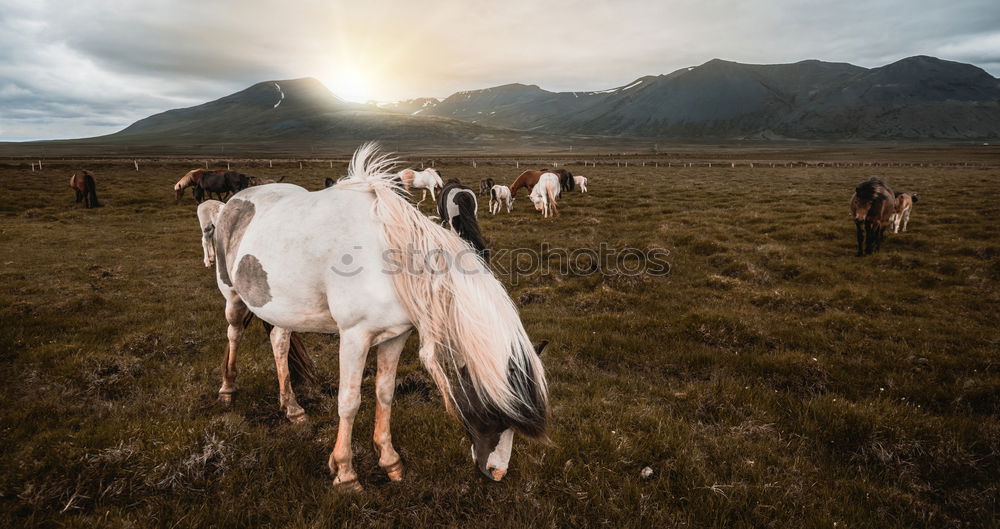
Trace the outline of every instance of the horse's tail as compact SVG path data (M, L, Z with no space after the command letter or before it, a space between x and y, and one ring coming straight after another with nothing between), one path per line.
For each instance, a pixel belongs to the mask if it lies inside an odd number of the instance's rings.
M567 187L567 191L572 192L575 188L575 181L574 177L572 173L566 170L564 170L566 177Z
M291 375L295 381L313 384L318 383L318 376L315 370L315 365L308 353L299 335L293 332L290 337L290 344L288 358L289 370ZM261 320L266 333L269 337L274 326L266 321ZM248 326L254 317L251 311L244 321L244 329Z
M96 191L96 183L94 178L88 171L83 174L85 191L87 197L88 207L101 207L102 205L98 199Z
M490 251L479 227L476 215L476 205L474 196L466 192L459 192L454 195L454 203L458 206L459 214L457 218L458 226L453 226L460 236L472 245L484 260L488 260L490 255ZM452 222L456 221L453 217Z
M412 263L393 263L399 271L392 276L397 295L419 333L421 341L421 360L442 393L447 409L469 424L472 419L487 417L509 425L527 437L546 438L548 399L544 369L521 322L516 308L502 285L492 274L479 256L467 250L466 243L429 219L394 191L397 185L389 171L396 160L378 153L377 144L367 143L355 153L347 175L337 186L346 189L370 188L375 194L373 213L381 226L385 249L397 251L395 260L414 259ZM448 373L457 381L459 401Z

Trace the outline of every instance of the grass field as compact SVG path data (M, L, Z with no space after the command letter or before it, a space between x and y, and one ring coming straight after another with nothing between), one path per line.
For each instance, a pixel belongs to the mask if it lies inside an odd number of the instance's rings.
M544 358L552 393L551 446L516 441L510 473L502 483L487 483L473 466L463 431L445 412L409 341L400 369L392 435L408 469L404 483L388 483L372 448L373 370L367 372L353 441L363 494L335 494L325 464L336 433L336 336L305 336L325 383L295 388L312 421L305 428L290 425L279 410L273 360L260 325L254 323L242 347L239 396L230 410L216 403L225 333L222 301L211 271L203 267L194 201L175 205L170 187L192 165L147 161L137 173L127 161L88 161L105 207L87 211L74 204L67 176L80 165L48 163L42 173L0 164L0 427L0 526L7 527L555 527L997 527L1000 514L1000 329L1000 170L964 168L738 168L567 167L590 178L590 194L564 196L556 219L543 220L521 192L512 214L491 217L480 202L481 225L493 248L596 248L601 245L669 250L669 275L529 273L507 283L531 338L552 340ZM856 259L847 203L854 185L869 174L881 174L895 191L919 191L908 233L890 236L879 255ZM316 190L344 164L268 168L266 163L232 168L263 176L288 174L288 181ZM510 166L443 165L443 172L474 187L486 176L508 184L519 171Z

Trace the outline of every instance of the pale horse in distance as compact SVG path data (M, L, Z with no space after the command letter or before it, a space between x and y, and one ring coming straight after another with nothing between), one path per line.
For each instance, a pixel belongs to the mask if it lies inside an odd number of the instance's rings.
M529 196L537 211L543 212L543 218L558 215L557 204L557 199L560 194L561 188L559 177L553 173L545 173L540 176L538 181L533 188Z
M418 204L423 202L426 198L427 192L430 191L432 200L436 201L435 194L435 190L443 188L444 184L440 174L435 168L428 168L421 171L416 171L412 169L405 169L399 172L396 176L401 183L404 190L408 191L412 188L423 189L422 197Z

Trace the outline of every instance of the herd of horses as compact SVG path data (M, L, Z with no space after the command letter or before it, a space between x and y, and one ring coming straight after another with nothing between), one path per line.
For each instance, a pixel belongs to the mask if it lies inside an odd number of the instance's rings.
M249 187L281 182L285 179L284 175L277 180L251 176L231 170L224 171L204 169L195 169L187 173L175 184L174 188L177 202L181 200L187 188L193 188L192 193L198 203L211 198L213 193L221 200L225 200L230 196Z
M489 267L490 250L477 222L478 194L453 177L445 182L437 169L390 171L397 161L369 142L355 152L344 178L326 180L324 189L316 191L232 171L192 170L173 185L177 201L192 186L201 230L204 266L214 267L216 283L225 300L228 342L223 357L219 401L230 403L236 391L237 351L245 330L255 317L262 321L270 337L279 383L279 405L291 422L305 422L307 412L297 403L291 379L316 380L315 367L298 335L303 332L334 333L340 336L337 440L327 462L338 490L361 491L353 465L352 434L367 353L375 346L377 359L374 439L381 466L393 482L403 479L403 463L392 443L390 420L397 364L406 340L415 330L419 336L419 358L441 393L445 408L462 423L471 442L471 459L487 478L498 481L507 473L515 432L532 439L545 440L549 406L545 373L540 357L548 341L531 342L512 299ZM880 178L873 177L858 184L849 204L856 228L859 257L879 251L887 230L906 231L916 193L894 194ZM568 191L587 192L587 179L563 169L524 170L508 187L488 179L480 181L478 196L489 195L489 213L510 212L518 191L523 188L543 218L558 215L557 200ZM85 170L72 176L71 185L87 208L99 206L94 176ZM436 199L438 218L426 216L408 199L416 188Z

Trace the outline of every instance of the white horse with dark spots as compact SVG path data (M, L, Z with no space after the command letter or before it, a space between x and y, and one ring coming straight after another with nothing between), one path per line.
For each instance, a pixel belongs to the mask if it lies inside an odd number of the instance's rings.
M538 181L533 188L529 196L537 211L543 212L543 218L558 215L556 199L559 197L561 189L559 178L555 173L545 173L540 176Z
M215 257L218 285L226 300L229 345L226 352L220 396L231 396L235 389L235 358L245 319L252 314L274 326L270 338L278 366L281 398L289 413L298 406L279 359L287 354L291 332L339 333L338 433L328 464L338 489L361 490L352 461L352 428L359 405L363 371L369 347L377 347L376 399L374 436L381 466L392 480L402 480L403 464L391 441L390 416L397 364L407 338L415 329L420 336L419 357L442 393L445 407L462 421L471 440L473 461L490 479L499 480L507 473L514 431L534 439L546 439L548 401L546 380L539 354L546 344L533 345L506 290L464 240L428 219L396 192L396 176L388 171L395 160L378 153L375 144L365 144L355 154L346 177L332 187L314 192L289 184L274 184L242 190L220 209L214 223Z
M489 209L493 215L500 211L501 205L505 205L507 214L511 212L514 199L510 191L509 187L502 185L495 185L489 190L490 194Z
M423 194L421 199L418 204L423 202L426 198L428 190L430 191L432 200L436 200L435 195L435 189L443 188L444 183L439 173L434 168L428 168L421 171L416 171L412 169L405 169L401 171L396 175L402 186L405 191L410 191L411 188L423 189Z

